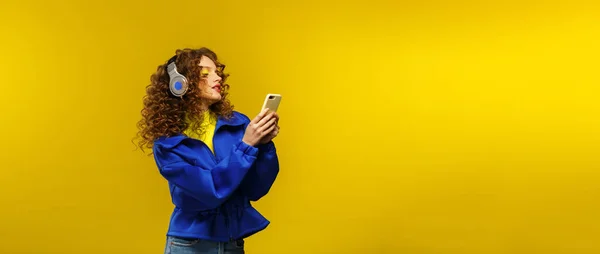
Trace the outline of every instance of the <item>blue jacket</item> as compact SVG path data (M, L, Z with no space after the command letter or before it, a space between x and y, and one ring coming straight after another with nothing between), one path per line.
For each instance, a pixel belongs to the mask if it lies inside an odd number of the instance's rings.
M245 238L266 228L270 222L251 206L250 201L256 201L267 194L274 182L279 171L278 156L273 142L253 147L241 141L250 119L239 112L235 112L231 119L218 118L213 140L215 153L213 154L206 144L199 140L190 138L182 134L170 137L159 138L154 143L153 152L156 163L161 174L168 182L173 203L175 207L172 214L167 235L179 237L203 239L213 241L227 241Z

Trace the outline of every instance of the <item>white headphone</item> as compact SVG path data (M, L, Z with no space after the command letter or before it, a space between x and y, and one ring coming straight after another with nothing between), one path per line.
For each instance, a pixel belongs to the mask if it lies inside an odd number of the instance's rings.
M174 56L168 61L167 66L167 71L169 75L170 79L169 87L170 91L174 96L181 97L187 92L188 88L188 81L186 77L178 72L177 69L175 62L177 56Z

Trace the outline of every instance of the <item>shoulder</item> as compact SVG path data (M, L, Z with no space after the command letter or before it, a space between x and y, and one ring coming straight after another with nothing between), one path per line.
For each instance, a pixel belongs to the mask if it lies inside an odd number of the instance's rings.
M160 169L161 167L172 163L181 161L181 156L186 154L179 146L187 137L187 136L180 134L173 136L164 136L159 138L154 141L152 150L153 150L154 159Z
M222 117L219 118L219 122L221 122L216 125L221 125L240 126L244 126L248 124L251 120L248 116L238 111L234 111L231 117L226 118Z
M236 111L233 112L233 117L236 118L237 118L243 121L243 122L247 123L251 121L250 118L246 115L240 112Z
M175 148L182 142L188 138L185 134L179 134L173 136L165 137L161 137L155 140L153 145L155 150L171 150ZM234 126L247 126L251 120L248 116L238 111L234 111L231 117L227 118L219 118L217 125L219 126L223 125Z
M158 150L167 149L171 149L178 145L180 143L188 137L182 134L166 137L161 137L155 140L153 146L155 151Z

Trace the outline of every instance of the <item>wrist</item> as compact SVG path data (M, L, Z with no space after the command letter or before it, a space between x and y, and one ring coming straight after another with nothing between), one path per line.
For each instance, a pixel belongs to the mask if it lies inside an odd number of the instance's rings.
M248 140L242 139L242 142L250 146L255 147L257 145L256 142L246 141Z

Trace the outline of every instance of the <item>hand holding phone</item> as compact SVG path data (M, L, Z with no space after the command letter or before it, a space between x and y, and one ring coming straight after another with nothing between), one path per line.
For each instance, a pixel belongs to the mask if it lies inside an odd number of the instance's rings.
M262 110L267 110L272 113L272 117L276 118L275 125L275 129L262 138L259 144L265 144L269 142L279 134L280 127L279 127L278 123L279 119L279 115L277 113L278 108L281 101L282 96L279 94L267 94L262 107Z
M276 116L276 112L270 112L266 107L253 119L251 121L246 128L242 141L249 145L254 146L265 143L265 138L269 136L278 129L277 125L278 117Z
M269 142L279 134L279 128L278 124L279 118L277 111L282 97L278 94L267 94L263 104L261 112L252 120L247 127L242 141L252 146L255 146L261 144L265 144Z

